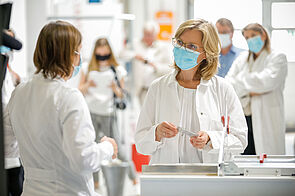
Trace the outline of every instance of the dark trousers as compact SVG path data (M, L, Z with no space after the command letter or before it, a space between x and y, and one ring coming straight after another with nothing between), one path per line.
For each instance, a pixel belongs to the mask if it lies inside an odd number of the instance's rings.
M9 169L6 170L7 176L7 186L8 196L20 196L23 190L24 172L23 167L22 166L18 167Z
M250 116L245 116L248 128L248 145L245 150L243 154L241 155L256 155L254 140L253 133L252 121L252 117Z

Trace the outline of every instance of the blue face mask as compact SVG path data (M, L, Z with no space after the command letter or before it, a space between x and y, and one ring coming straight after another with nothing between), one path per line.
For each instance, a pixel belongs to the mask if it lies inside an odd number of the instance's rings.
M253 37L248 39L247 42L248 46L250 51L256 53L260 52L264 45L264 41L262 40L260 35Z
M82 59L80 54L80 62L78 66L74 66L73 64L74 70L72 74L71 78L75 77L79 72L80 69L82 65Z
M5 46L0 46L0 53L4 54L8 54L11 50L11 49Z
M174 59L176 64L180 69L184 70L188 70L193 68L198 65L197 60L200 53L195 51L189 51L183 48L174 47L173 51L174 55Z

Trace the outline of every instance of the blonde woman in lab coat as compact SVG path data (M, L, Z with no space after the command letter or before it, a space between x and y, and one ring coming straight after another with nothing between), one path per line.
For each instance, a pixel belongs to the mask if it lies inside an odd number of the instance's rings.
M95 143L95 133L88 108L80 91L67 86L66 81L75 76L79 71L81 64L81 58L80 54L82 38L80 32L72 25L66 22L59 21L52 22L44 26L39 35L34 54L34 63L37 70L32 79L25 83L20 84L13 93L4 115L5 131L6 141L14 142L7 151L5 156L9 157L18 156L17 146L19 146L20 156L24 167L25 179L22 196L58 195L71 196L75 195L84 196L96 195L93 182L92 173L99 170L101 161L107 159L115 158L117 153L117 146L114 140L106 137L102 138L100 143Z
M284 54L271 50L270 43L270 39L264 27L257 23L253 23L246 26L242 31L242 33L248 43L249 51L242 54L237 58L229 72L226 79L231 82L235 89L237 94L241 101L247 121L249 131L248 138L248 146L245 151L245 154L259 154L263 153L280 155L281 154L285 154L285 131L284 102L283 93L287 71L287 60Z
M189 20L180 25L173 39L175 67L174 71L154 81L149 89L141 111L137 126L135 138L137 150L142 154L151 155L151 159L150 164L163 163L167 164L172 163L190 163L217 162L219 148L222 135L223 126L221 120L223 116L230 115L229 128L228 143L224 144L232 148L239 149L242 153L247 144L247 127L240 102L231 85L227 83L224 79L215 75L218 65L218 57L220 50L220 44L216 30L213 24L201 19L196 20ZM198 136L189 136L179 131L178 127L194 133L198 133Z

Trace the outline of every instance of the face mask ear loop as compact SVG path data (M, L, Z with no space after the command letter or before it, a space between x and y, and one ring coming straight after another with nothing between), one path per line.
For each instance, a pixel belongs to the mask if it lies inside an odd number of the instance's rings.
M207 58L202 58L204 59L201 59L199 63L197 62L197 65L199 65L202 61L206 59ZM203 53L205 53L205 51L201 52L200 52L199 56ZM198 61L198 59L196 60Z

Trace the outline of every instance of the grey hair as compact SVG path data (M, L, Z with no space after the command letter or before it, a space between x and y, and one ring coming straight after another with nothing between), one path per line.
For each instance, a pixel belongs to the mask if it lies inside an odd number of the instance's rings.
M156 22L152 21L147 21L144 25L143 29L144 31L153 32L156 34L160 33L159 32L159 26Z

